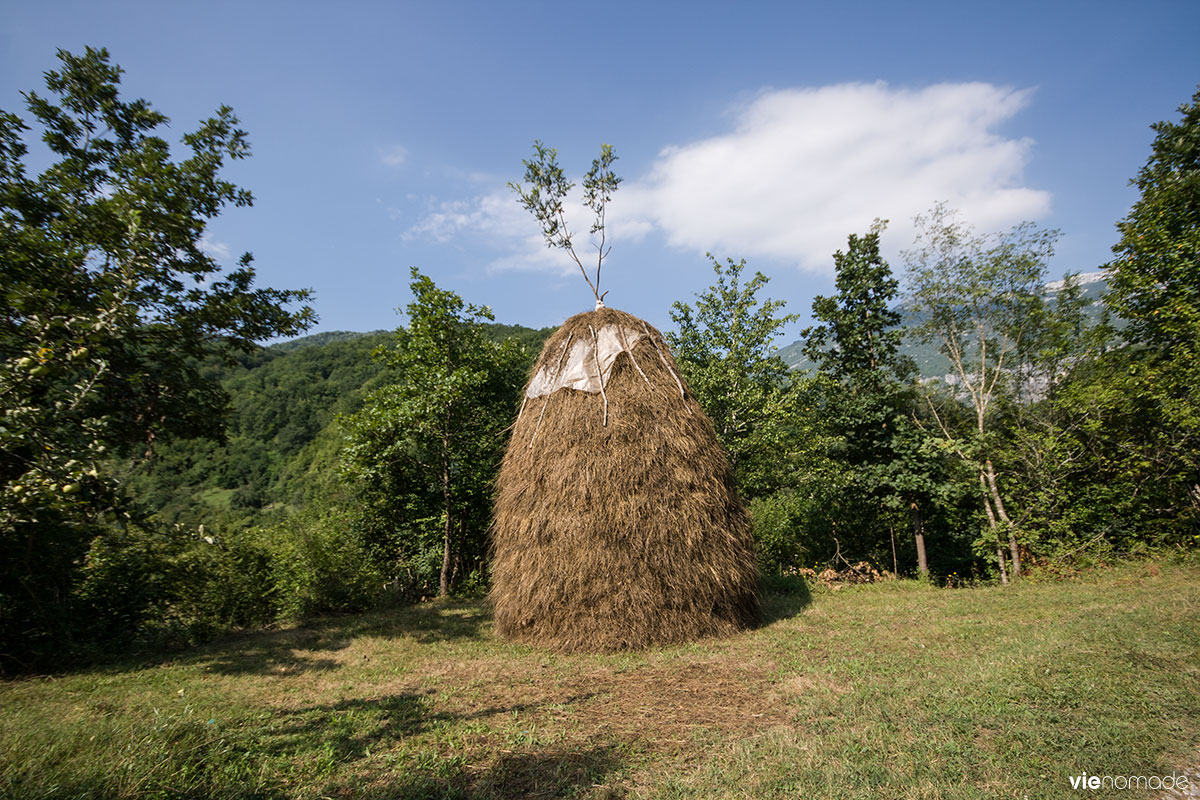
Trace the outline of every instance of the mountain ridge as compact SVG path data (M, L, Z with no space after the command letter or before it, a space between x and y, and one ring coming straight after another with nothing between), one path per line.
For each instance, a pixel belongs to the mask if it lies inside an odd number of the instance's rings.
M950 361L932 344L922 342L910 331L905 336L899 352L913 359L922 378L926 379L946 376L950 371ZM1083 297L1087 302L1086 312L1092 325L1098 321L1102 308L1101 298L1107 289L1107 270L1074 275ZM816 365L803 353L804 340L797 340L778 349L775 353L791 370L800 372L813 371ZM900 328L913 329L918 322L913 312L901 304L894 308L901 316ZM1065 279L1043 284L1044 296L1050 298L1065 286Z

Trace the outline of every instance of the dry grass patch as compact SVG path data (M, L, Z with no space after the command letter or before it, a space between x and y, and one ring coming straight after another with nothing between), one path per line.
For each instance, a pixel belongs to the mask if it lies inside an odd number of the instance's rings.
M473 719L488 718L501 727L515 721L559 734L564 741L592 740L597 734L640 743L648 750L673 749L692 740L697 729L729 735L749 735L768 726L787 722L787 715L772 693L774 665L727 654L693 662L644 662L631 667L591 664L588 659L561 659L551 663L540 658L526 659L522 665L497 661L486 667L477 663L431 664L423 685L455 687L435 702L434 710L458 716L469 714ZM414 684L402 684L409 692L418 690Z

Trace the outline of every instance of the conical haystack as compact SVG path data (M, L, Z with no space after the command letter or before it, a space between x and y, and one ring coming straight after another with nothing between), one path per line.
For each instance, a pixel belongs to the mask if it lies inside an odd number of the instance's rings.
M562 651L610 651L731 633L751 623L757 613L757 577L748 517L734 489L726 458L708 418L684 385L661 333L638 318L617 310L602 308L570 318L546 343L534 371L499 474L494 527L493 600L497 633L514 639Z

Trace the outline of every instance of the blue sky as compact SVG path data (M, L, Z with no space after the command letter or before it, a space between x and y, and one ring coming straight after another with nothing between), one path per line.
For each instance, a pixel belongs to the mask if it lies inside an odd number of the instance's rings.
M18 91L38 87L58 48L106 47L126 72L122 86L170 116L175 140L222 103L232 104L250 135L255 155L227 173L257 196L254 208L230 210L210 227L210 250L231 266L242 251L253 251L261 285L314 289L319 331L395 328L413 265L473 303L490 305L501 322L544 327L591 307L590 292L573 264L540 244L537 227L504 184L519 179L535 138L557 148L563 168L578 181L603 142L614 144L623 183L609 217L612 252L601 275L609 304L669 328L672 301L692 301L714 278L704 252L741 260L772 278L767 292L807 319L813 295L832 291L832 252L879 216L891 220L884 247L896 272L912 239L911 217L946 200L981 230L1002 229L1026 219L1063 231L1050 275L1095 270L1108 258L1117 223L1136 197L1128 182L1148 156L1152 122L1172 118L1200 84L1200 2L792 2L527 3L471 2L4 2L0 2L0 109L22 111ZM577 212L572 227L585 234L591 220Z

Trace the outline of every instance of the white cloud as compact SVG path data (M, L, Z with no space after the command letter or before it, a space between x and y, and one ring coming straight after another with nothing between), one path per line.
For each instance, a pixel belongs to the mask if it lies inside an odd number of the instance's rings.
M435 199L427 201L427 209L415 224L402 234L405 239L430 238L440 242L445 242L465 234L496 236L511 240L516 234L518 225L527 228L534 223L519 207L511 194L492 192L467 200L439 201Z
M381 156L381 162L386 166L396 168L404 165L408 159L408 152L406 148L400 145L394 145L383 152Z
M739 111L730 133L663 149L646 178L625 181L608 214L610 241L636 241L658 230L671 246L738 258L762 257L811 270L832 270L832 252L844 247L848 233L865 233L875 217L891 220L884 247L893 252L913 242L912 217L944 200L979 230L997 230L1048 212L1050 194L1021 185L1032 140L1007 138L995 131L1028 103L1031 93L981 83L941 84L917 90L894 89L881 82L764 92ZM570 273L578 268L562 253L545 249L535 222L519 205L511 192L504 189L463 201L435 203L404 235L446 241L465 235L486 235L503 255L490 264L492 269L548 269ZM592 252L585 237L592 218L577 195L568 205L567 214L581 257Z
M209 234L204 233L198 243L200 248L204 253L213 258L219 260L226 260L230 258L231 250L228 244L212 239Z
M672 245L736 256L764 256L812 269L832 269L831 255L851 232L864 232L875 217L889 218L892 241L911 241L911 218L942 199L980 229L996 229L1047 212L1049 194L1021 186L1021 176L1032 142L1001 137L993 130L1027 104L1029 93L980 83L936 85L922 90L900 90L878 83L838 85L816 89L774 91L762 94L741 112L733 132L663 151L647 179L630 188L628 212L662 230Z
M519 203L514 193L507 189L477 196L467 201L430 201L427 211L401 235L406 240L421 238L447 242L463 237L490 239L493 248L503 254L487 265L490 271L516 270L551 271L568 274L577 272L578 267L565 252L547 247L535 219ZM572 232L576 251L587 267L594 251L589 242L587 232L592 220L591 212L582 204L581 190L577 186L573 197L565 203L565 214ZM610 227L610 237L617 230Z

